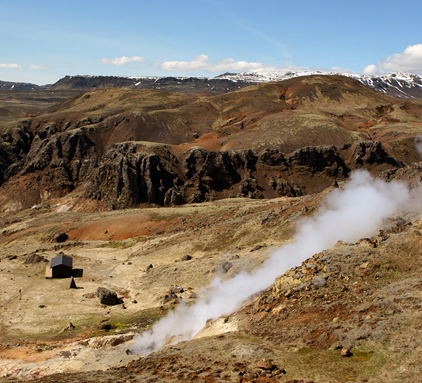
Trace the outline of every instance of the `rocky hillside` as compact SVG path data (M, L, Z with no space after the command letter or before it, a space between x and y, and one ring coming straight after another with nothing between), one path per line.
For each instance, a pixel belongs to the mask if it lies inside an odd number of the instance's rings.
M279 196L298 196L318 192L337 181L345 180L352 169L365 167L375 172L406 167L420 158L414 142L421 133L421 103L395 99L369 89L353 79L337 76L311 76L267 84L259 84L223 95L204 97L154 90L105 89L78 95L3 130L0 140L0 199L3 210L33 206L48 198L59 197L71 192L77 192L82 201L95 200L99 209L135 207L145 203L169 206L231 197L272 198Z

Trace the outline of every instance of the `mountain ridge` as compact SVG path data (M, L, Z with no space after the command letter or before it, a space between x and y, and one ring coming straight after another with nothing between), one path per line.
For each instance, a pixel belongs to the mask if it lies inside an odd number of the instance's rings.
M212 77L155 76L114 76L82 75L66 76L54 83L42 86L26 83L0 81L0 90L37 90L41 89L62 90L74 90L87 91L95 89L113 88L158 89L194 94L196 93L219 94L230 92L254 84L268 82L276 82L298 77L313 75L339 75L352 78L373 89L385 94L400 98L411 99L422 99L422 77L416 74L401 72L394 72L387 75L363 75L339 72L303 71L294 72L288 71L281 72L257 73L252 72L238 73L227 73Z

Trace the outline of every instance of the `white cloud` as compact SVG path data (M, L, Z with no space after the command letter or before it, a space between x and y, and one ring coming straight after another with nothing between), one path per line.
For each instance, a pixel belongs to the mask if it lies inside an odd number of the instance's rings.
M105 58L101 59L100 61L105 64L116 65L124 65L128 63L135 62L143 62L147 61L142 57L136 56L131 57L121 56L123 57L113 59L109 59Z
M362 72L365 75L376 75L380 74L380 70L376 65L372 64L371 65L367 65Z
M50 67L42 65L30 65L29 64L28 69L35 70L40 70L49 69Z
M198 71L220 73L229 71L244 72L252 71L257 72L277 71L279 68L272 65L255 62L237 61L231 58L227 58L210 62L208 55L202 54L193 59L192 61L167 61L160 64L160 68L164 70L175 71Z
M378 61L377 65L372 64L365 67L363 71L364 74L385 74L393 72L409 72L418 74L422 74L422 44L416 44L407 47L403 52L392 55L382 59L383 60Z
M237 61L231 58L227 58L210 62L208 55L202 54L193 59L192 61L168 61L161 63L154 63L164 70L173 71L188 72L197 71L217 73L232 72L255 72L259 73L278 72L301 72L318 71L325 72L348 73L354 73L347 68L331 67L333 68L314 67L310 68L306 67L299 67L291 65L278 66L274 65L257 62Z
M21 68L21 65L13 63L0 63L0 68L9 69L17 69Z

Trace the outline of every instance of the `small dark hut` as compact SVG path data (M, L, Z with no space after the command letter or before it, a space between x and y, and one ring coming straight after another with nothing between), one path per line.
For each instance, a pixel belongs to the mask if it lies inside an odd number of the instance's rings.
M62 254L58 256L51 259L50 266L46 268L45 278L67 278L72 276L73 262L72 258Z

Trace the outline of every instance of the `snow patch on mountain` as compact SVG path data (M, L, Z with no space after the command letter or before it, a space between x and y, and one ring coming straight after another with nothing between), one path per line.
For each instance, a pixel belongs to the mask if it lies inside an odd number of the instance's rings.
M271 82L287 80L295 77L315 75L340 75L355 79L363 84L380 92L398 97L407 98L422 98L422 77L415 74L402 72L392 73L385 75L379 75L375 76L346 73L314 71L301 71L295 72L288 71L284 72L262 73L251 72L245 73L228 73L221 75L215 78L255 83ZM417 92L410 92L413 88Z

